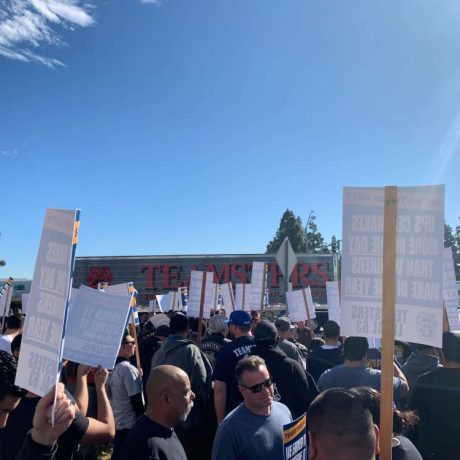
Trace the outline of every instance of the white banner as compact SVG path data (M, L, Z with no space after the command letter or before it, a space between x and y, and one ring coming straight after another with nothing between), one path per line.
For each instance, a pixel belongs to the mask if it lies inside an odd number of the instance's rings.
M22 314L27 314L27 308L29 297L29 293L24 293L26 294L22 294L21 298L22 298L21 310Z
M230 312L235 310L235 299L234 297L232 283L228 282L230 283L225 283L220 286L223 302L223 306L226 310L226 313L229 314Z
M429 186L427 187L408 187L398 188L396 248L396 312L395 339L441 347L443 315L442 302L442 272L444 213L444 186ZM383 228L384 188L344 188L343 221L343 243L341 305L341 326L343 335L362 336L372 338L381 338L383 247Z
M125 294L115 294L96 290L82 285L72 300L69 310L63 356L64 359L96 367L100 365L104 369L113 369L117 356L130 309L131 297Z
M289 315L291 322L299 322L307 320L307 306L305 300L304 292L302 290L290 291L286 292L287 305L289 310Z
M452 250L451 246L447 248L444 248L443 273L443 298L450 330L455 331L460 330L459 309L459 298L456 283L455 271Z
M260 310L263 305L264 294L265 278L266 271L265 270L265 262L253 262L252 267L251 282L251 286L249 300L248 305L249 309L253 309Z
M241 310L249 310L248 305L249 307L249 300L251 289L251 284L235 284L235 305L236 309Z
M200 306L202 294L203 284L203 277L204 272L191 270L188 299L187 316L192 317L198 318L200 313Z
M328 315L328 319L335 322L340 326L340 305L339 288L338 281L327 281L326 284L327 299Z
M2 316L5 311L5 316L8 317L9 315L11 302L13 294L14 288L13 284L9 286L4 295L0 297L0 316L1 314Z
M303 290L305 294L307 304L310 316L310 319L316 318L316 314L314 304L312 297L310 285L309 287L303 289Z
M214 272L205 272L206 279L205 282L205 291L203 311L203 318L208 319L210 318L210 313L212 309L216 308L217 304L217 294L218 284L213 282L214 278Z
M71 284L79 222L79 211L67 210L47 209L28 302L20 355L15 384L41 396L45 395L59 379L60 363L62 350L61 345L63 340L67 306Z

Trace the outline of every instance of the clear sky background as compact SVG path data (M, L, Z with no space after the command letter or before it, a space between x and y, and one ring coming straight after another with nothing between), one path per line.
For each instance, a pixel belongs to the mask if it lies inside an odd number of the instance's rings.
M341 238L342 186L365 186L446 184L446 220L452 227L460 223L460 9L459 1L381 0L328 1L324 0L171 0L143 2L132 0L93 2L74 0L0 0L0 161L1 173L0 258L8 261L0 276L32 277L46 207L82 208L78 256L163 254L232 253L263 253L287 207L305 220L312 209L316 212L318 228L329 241L332 233Z

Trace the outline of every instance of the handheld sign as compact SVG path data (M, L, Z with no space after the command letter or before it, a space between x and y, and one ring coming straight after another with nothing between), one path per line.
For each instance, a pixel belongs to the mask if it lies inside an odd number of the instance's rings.
M204 299L203 318L208 319L210 318L211 309L215 309L217 302L217 292L218 284L213 282L214 276L214 272L206 272L206 277Z
M286 297L289 315L291 322L302 322L308 319L307 314L308 307L305 301L304 294L302 290L297 290L295 291L290 291L286 292Z
M187 316L192 317L199 317L200 313L200 307L202 299L203 282L204 276L204 272L192 270L190 276L190 280L187 312Z
M283 446L284 460L307 460L307 455L308 447L306 429L306 413L292 422L283 426Z
M458 308L459 308L459 298L457 289L452 249L453 248L449 247L444 249L443 260L443 294L444 306L446 311L448 323L450 331L456 331L460 330L460 324Z
M63 338L65 334L66 316L72 277L79 224L79 210L67 210L47 209L28 302L20 355L16 377L15 384L28 390L40 396L44 396L59 380Z
M262 310L263 304L265 290L266 272L265 268L266 266L264 262L253 262L252 267L251 282L251 286L249 300L248 305L250 309Z
M245 284L236 284L235 287L235 303L236 309L245 310L249 309L248 308L249 298L251 290L251 284L243 283Z
M442 325L443 321L442 298L442 269L444 217L444 186L430 186L426 187L403 187L397 189L398 198L396 213L396 292L395 339L438 347L442 347ZM383 269L383 228L384 192L383 188L344 188L343 227L343 252L341 272L341 328L344 335L359 336L381 338Z
M9 311L12 295L13 286L12 288L13 278L9 277L4 286L0 290L0 311L3 311L3 315L2 319L1 330L0 332L3 332L5 322L7 314Z
M223 303L224 308L231 308L232 311L236 310L235 309L235 300L233 292L232 284L229 282L230 283L225 283L220 286L222 295Z
M337 281L327 281L326 284L327 299L328 317L329 320L334 321L340 326L340 303L339 290L339 286Z
M94 367L100 366L106 369L113 369L118 353L130 308L131 297L124 294L114 294L93 289L83 285L79 289L69 308L68 323L64 347L63 358Z

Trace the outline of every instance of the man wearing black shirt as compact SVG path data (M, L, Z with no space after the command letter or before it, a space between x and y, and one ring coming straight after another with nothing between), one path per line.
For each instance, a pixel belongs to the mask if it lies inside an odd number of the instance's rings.
M167 365L160 365L153 369L147 383L148 404L146 412L136 422L127 435L121 456L122 460L134 459L139 460L186 460L185 452L174 430L174 426L185 421L193 406L194 394L191 389L190 381L186 373L178 367Z
M255 346L254 339L251 334L251 318L250 314L242 310L235 310L230 315L228 323L230 332L235 338L234 341L225 345L218 354L212 378L214 382L214 400L217 422L220 423L225 417L225 415L236 407L243 401L234 375L235 367L239 360L251 353L251 349Z

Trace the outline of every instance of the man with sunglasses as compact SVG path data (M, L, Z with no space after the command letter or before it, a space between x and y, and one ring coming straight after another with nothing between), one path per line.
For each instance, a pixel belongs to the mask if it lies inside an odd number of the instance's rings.
M291 413L287 407L273 400L274 390L270 375L263 359L258 356L251 356L240 359L235 370L235 374L239 390L244 400L238 407L228 414L218 428L212 451L212 460L264 460L268 458L283 459L283 425L292 422Z
M124 442L129 430L140 416L144 413L144 404L142 388L142 381L138 370L131 364L129 360L135 354L135 345L134 338L126 333L123 337L116 362L116 364L107 381L108 396L111 404L115 420L116 428L115 436L113 442L114 446L112 458L114 460L119 459Z

